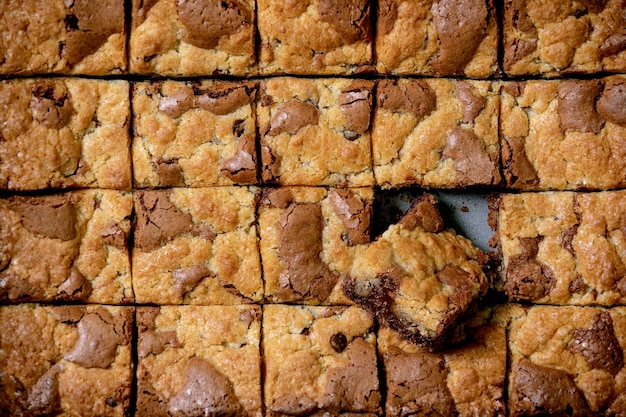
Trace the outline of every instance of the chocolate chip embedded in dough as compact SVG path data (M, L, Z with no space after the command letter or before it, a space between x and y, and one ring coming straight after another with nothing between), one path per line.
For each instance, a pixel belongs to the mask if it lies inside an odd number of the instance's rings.
M92 288L91 284L77 268L71 268L70 275L58 288L57 298L63 300L75 300L86 301L91 294Z
M102 240L104 244L116 247L121 249L125 249L128 239L128 232L124 230L118 222L111 220L102 228L101 233Z
M54 195L56 196L34 197L21 198L13 200L16 211L20 213L23 225L29 232L50 238L68 241L76 237L76 211L70 195Z
M502 148L502 154L503 172L508 184L513 186L518 185L525 185L530 186L539 184L539 178L533 165L526 154L525 147L525 137L511 137L504 140Z
M609 0L580 0L588 10L588 11L592 13L597 14L601 13L604 9L608 1Z
M109 36L118 33L123 33L125 22L124 2L117 0L82 0L73 2L66 17L66 36L65 45L62 50L62 55L66 58L69 65L73 66L82 61L85 57L94 53L108 40Z
M329 197L334 210L347 230L346 240L349 246L365 244L370 243L370 231L372 212L371 202L362 200L352 191L348 189L336 189L329 192Z
M27 411L33 415L49 415L61 411L61 406L59 392L59 384L58 379L59 375L63 370L62 364L55 364L46 371L37 381L30 390L27 403Z
M576 235L579 226L580 225L576 224L562 232L560 236L561 240L561 246L569 252L572 256L576 257L576 252L573 246L573 240Z
M308 416L318 409L318 403L305 394L299 394L289 393L274 400L272 404L268 407L270 411L279 415L294 416Z
M505 7L505 24L510 25L516 28L520 31L527 34L535 34L537 30L536 27L527 12L526 5L527 0L507 0Z
M597 109L601 116L608 121L622 126L626 126L626 80L622 79L613 79L606 82L603 90L596 104L597 105Z
M180 166L177 158L169 159L158 158L154 161L157 169L157 174L159 178L159 185L165 187L179 186L184 185L184 177L182 169Z
M371 39L370 2L367 0L318 0L318 12L321 21L330 23L333 27L340 35L346 43L351 44L360 41L368 43Z
M208 361L202 358L194 356L190 358L185 369L185 384L169 401L168 411L174 417L192 417L204 415L213 416L240 416L245 415L243 407L235 393L233 385L229 378Z
M572 340L569 346L569 350L576 354L581 354L585 360L592 368L604 370L614 376L618 374L624 365L623 351L615 334L612 320L608 311L597 314L594 318L591 329L579 328L575 329L572 335Z
M183 298L186 294L194 289L203 279L217 276L209 268L203 265L193 265L193 266L178 268L171 272L174 280L174 290L179 298Z
M180 88L173 93L172 94L163 96L159 101L158 111L172 118L178 118L195 106L194 92L192 88L184 86Z
M336 333L331 336L330 340L330 344L333 349L334 350L338 353L339 353L343 352L346 348L348 344L348 342L347 337L342 333Z
M238 0L177 0L177 7L178 15L183 26L182 39L185 42L203 49L212 49L216 47L222 37L233 35L252 24L252 12Z
M370 126L370 120L372 105L372 92L374 84L373 82L362 80L355 80L348 87L344 88L338 98L340 109L346 119L346 123L345 128L350 131L354 132L358 134L362 134L368 130Z
M569 80L560 82L557 88L558 98L558 102L557 111L559 116L561 129L564 132L569 129L581 132L591 132L598 134L604 125L604 120L600 114L596 111L596 101L600 94L602 86L600 80Z
M457 415L455 404L447 384L448 370L442 357L428 352L414 353L406 353L402 352L390 356L385 359L385 369L387 388L387 397L386 410L389 415L397 416L404 415L422 415L453 416Z
M513 65L527 56L536 51L538 42L533 39L513 39L508 42L504 49L504 53L503 64L506 71L510 71Z
M395 0L379 0L378 4L377 17L377 34L380 36L384 36L388 34L392 31L396 21L397 17L397 10L398 6Z
M226 83L217 83L206 90L198 90L196 93L196 100L198 107L207 110L216 115L224 115L229 114L242 107L249 104L255 100L257 92L257 85L254 83L240 83L236 84Z
M427 116L435 110L437 106L437 98L435 93L424 81L408 79L401 82L398 80L383 80L378 84L377 93L377 100L378 106L393 112L403 111L413 114L418 121Z
M457 93L459 99L463 105L463 123L469 123L474 121L474 120L486 106L486 97L476 94L475 89L471 84L463 81L457 81L456 85Z
M310 125L318 125L319 111L315 105L303 102L294 98L281 105L271 119L269 130L266 135L275 136L285 132L292 136L304 127Z
M426 232L435 233L441 232L444 228L444 223L441 215L436 206L438 201L436 199L432 194L425 193L413 201L410 207L400 220L398 223L408 230L413 230L417 227L423 228Z
M487 23L490 18L486 0L472 0L468 1L454 0L440 0L432 3L431 10L439 41L439 52L431 62L433 69L441 75L463 75L465 67L472 59L479 45L486 35Z
M284 188L281 187L277 188L265 188L262 193L260 202L263 206L272 207L283 209L287 208L293 200L293 194L289 188Z
M626 28L609 36L600 47L600 53L603 58L611 56L620 53L626 49Z
M262 180L266 182L273 182L278 180L280 173L281 159L280 155L276 155L266 139L262 137L260 141L261 143L261 156L262 160L261 173Z
M528 301L535 301L548 295L555 283L555 279L551 269L536 258L539 250L539 244L544 237L537 237L535 238L519 238L522 249L522 253L512 256L509 260L506 272L505 283L505 289L509 296L517 300Z
M52 129L60 129L67 125L74 113L74 109L71 102L70 94L65 85L59 82L48 82L44 81L34 85L32 89L32 97L30 101L30 106L35 120L46 127Z
M494 178L498 177L498 167L487 152L485 145L473 131L457 126L448 135L447 142L442 154L443 159L449 158L455 160L455 169L457 173L459 182L463 184L489 184L493 182Z
M522 359L514 368L513 373L511 394L509 400L509 411L515 415L565 415L573 417L583 417L589 415L589 411L583 395L576 385L571 375L564 371L534 364L527 359Z
M256 166L256 158L255 139L252 134L242 134L238 141L238 150L234 155L224 160L220 163L220 172L229 178L234 182L240 184L250 184L255 183L257 179Z
M64 356L65 359L78 365L88 368L107 368L114 362L117 355L117 349L123 340L117 333L112 315L106 310L101 308L96 311L85 314L77 324L79 337L78 340L71 351Z

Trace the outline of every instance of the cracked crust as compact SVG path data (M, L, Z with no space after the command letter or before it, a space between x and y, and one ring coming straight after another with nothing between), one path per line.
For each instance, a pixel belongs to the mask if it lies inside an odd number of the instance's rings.
M511 367L508 386L508 408L512 416L532 415L540 411L552 415L586 416L591 415L617 415L626 412L626 384L623 352L626 347L626 311L622 306L610 309L568 306L564 307L536 306L525 308L514 306L511 310L509 345Z
M594 193L555 192L502 195L498 211L499 237L503 263L503 277L505 289L512 300L520 300L543 304L578 305L599 305L612 306L624 304L626 295L626 192L621 191Z
M257 306L163 306L159 307L139 307L137 313L139 357L138 370L137 416L189 416L202 414L206 409L218 415L246 415L250 417L262 417L261 392L261 369L260 346L261 308Z
M372 318L363 310L357 307L321 307L266 305L264 309L263 338L263 347L265 366L264 401L268 415L272 417L329 413L331 415L381 415L381 398L377 371L376 344Z
M109 304L129 303L133 301L130 272L130 263L127 242L131 227L132 197L129 193L109 190L83 190L54 195L33 197L17 196L0 199L0 300L13 302L34 301L76 301Z
M373 201L373 190L369 188L345 189L329 189L306 187L283 187L275 189L265 189L261 197L259 212L260 246L265 284L265 298L271 302L295 302L309 304L350 304L349 300L343 295L340 284L355 255L361 251L370 240L371 213Z
M275 2L270 0L259 0L258 5L258 28L260 35L260 55L259 70L262 75L281 74L355 74L371 68L372 56L370 17L370 3L365 0L344 0L340 2L325 0Z
M261 141L261 177L266 182L287 185L358 187L374 185L370 155L370 133L369 124L372 102L373 82L363 80L329 79L272 78L262 82L260 102L257 108L257 118Z
M134 182L139 188L180 186L199 187L239 184L253 184L257 182L257 158L255 146L256 126L254 111L257 86L255 82L215 82L211 81L191 82L164 81L156 82L136 83L133 88L133 108L136 113L134 119L133 158Z
M135 193L135 211L137 212L133 253L133 285L138 303L175 304L217 304L221 305L260 302L263 291L255 221L255 189L246 187L216 187L212 188L181 188L139 191Z
M12 415L53 415L60 414L88 416L123 416L130 410L131 383L132 379L131 332L133 324L133 308L127 307L93 306L41 306L33 304L0 307L0 322L3 332L0 343L0 390L0 409Z
M254 0L230 0L226 1L206 0L158 0L154 1L132 0L132 21L129 45L130 51L130 73L155 74L166 76L209 76L224 75L247 76L256 74L254 26Z
M3 127L0 136L0 190L28 190L87 187L92 188L127 189L131 188L129 123L130 117L129 83L121 80L100 80L57 78L0 81L0 106L4 109L0 116L0 123Z
M372 148L375 182L385 188L392 188L414 185L449 188L477 185L494 185L500 183L499 162L500 149L497 130L499 111L499 85L486 81L470 81L435 79L418 80L401 79L397 80L381 80L377 86L377 105L373 117Z
M539 1L506 0L504 4L503 23L504 60L503 65L505 72L513 76L534 75L550 76L572 74L591 74L604 71L611 72L623 72L626 68L626 16L622 0L588 1L557 0L551 3L549 8Z
M500 134L502 138L502 161L505 178L509 187L524 190L573 190L580 189L599 190L623 188L626 184L626 123L618 114L623 112L626 95L626 76L610 76L594 80L527 81L516 83L505 82L503 86Z

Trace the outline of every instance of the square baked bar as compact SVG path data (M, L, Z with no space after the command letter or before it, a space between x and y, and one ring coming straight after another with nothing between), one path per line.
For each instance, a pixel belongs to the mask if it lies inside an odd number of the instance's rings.
M279 77L265 80L261 85L261 93L257 110L257 122L260 134L261 156L261 176L264 181L284 185L295 185L356 187L373 185L370 138L370 120L373 98L373 81L354 79L309 79Z
M36 78L0 81L0 185L1 190L29 190L78 187L127 189L131 187L130 143L129 134L130 113L129 84L122 80L103 80L68 78Z
M492 185L500 182L499 163L500 152L498 134L499 96L499 85L488 81L470 81L442 79L431 79L421 80L404 78L393 80L381 80L376 88L377 104L373 117L372 140L373 166L376 184L386 188L413 185L450 188L477 185Z
M510 416L551 415L566 415L574 417L595 416L616 416L626 414L626 370L624 366L624 350L626 346L626 310L622 307L609 309L585 307L572 307L538 306L522 308L518 306L513 309L508 343L510 368L508 378L508 408Z
M127 67L126 52L125 8L123 0L87 0L79 1L57 0L3 0L0 5L0 74L19 74L23 75L52 73L94 75L119 74L125 72Z
M388 73L401 75L464 76L474 78L486 78L497 72L498 24L493 0L473 0L469 1L455 0L380 0L378 4L375 46L376 52L376 68L379 73Z
M341 291L341 282L351 265L355 255L363 250L370 241L370 231L374 194L372 188L328 189L318 187L282 187L264 189L260 200L259 215L260 246L265 287L265 301L275 303L336 304L352 304Z
M358 307L320 307L273 305L265 305L263 309L263 337L262 342L265 368L264 391L265 410L268 417L282 417L308 415L363 416L371 417L381 415L381 397L377 367L376 338L373 330L374 322L370 315Z
M626 187L626 76L610 76L605 78L578 80L534 80L522 82L505 82L502 91L500 131L504 175L508 186L516 189L529 190L603 189Z
M108 190L82 190L44 196L14 196L0 199L0 301L20 302L27 301L75 301L108 304L128 303L133 301L128 243L133 205L132 195L128 192Z
M501 196L498 213L498 231L502 260L504 288L512 300L544 304L566 304L615 306L626 304L626 190L588 193L560 192L509 194Z
M258 0L258 29L261 43L260 47L259 68L261 75L280 74L309 74L313 75L354 74L371 69L372 59L372 42L370 14L372 6L370 0L344 0L340 1L324 0L296 1L270 0Z
M604 71L613 72L626 72L626 17L622 0L585 1L567 0L553 0L548 3L537 0L505 0L503 17L504 70L507 74L516 76L533 75L555 76L573 74L592 74Z
M124 417L130 412L131 390L133 367L131 346L134 308L128 307L92 306L42 306L34 304L0 307L0 412L4 416L43 416L53 415L95 417L107 416Z
M129 44L130 54L129 61L130 73L155 74L165 76L204 76L223 75L246 76L256 74L255 49L255 7L254 0L154 0L150 1L132 0L132 19Z
M134 231L134 245L132 254L133 284L138 303L170 304L231 305L262 301L263 288L255 219L255 190L250 187L182 188L136 191L134 196L136 219Z
M161 82L143 82L134 84L132 102L134 114L133 160L134 182L137 187L156 187L179 186L196 187L239 184L252 184L257 182L256 129L254 106L257 90L256 82L217 82L205 80L196 82L165 81Z
M260 306L163 306L159 307L137 307L138 340L137 395L136 417L199 416L241 416L262 417L260 336L261 310Z

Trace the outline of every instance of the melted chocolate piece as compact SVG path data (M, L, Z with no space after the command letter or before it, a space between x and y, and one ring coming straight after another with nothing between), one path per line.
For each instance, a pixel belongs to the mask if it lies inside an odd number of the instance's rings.
M469 83L462 81L458 81L456 86L459 99L463 105L463 114L464 112L463 123L469 123L474 121L474 120L486 106L486 98L475 93L474 87Z
M539 178L534 167L528 158L525 151L525 139L522 137L512 137L504 140L502 148L502 160L504 171L504 175L509 185L524 185L529 186L539 184Z
M377 91L377 98L378 106L393 112L403 111L411 113L415 116L418 121L427 116L435 110L437 106L436 94L424 81L408 79L401 83L397 80L384 80L379 83Z
M623 351L615 334L611 317L608 312L603 312L595 316L591 329L578 328L573 332L572 341L569 347L570 351L577 354L581 354L585 360L592 368L604 370L614 376L617 375L624 365Z
M349 246L364 244L370 243L370 230L372 211L371 201L363 201L352 191L348 189L337 189L330 192L329 195L333 208L347 230L346 241Z
M436 207L437 201L433 195L425 193L413 201L410 207L400 220L398 224L402 225L405 229L413 230L417 227L419 227L430 233L437 233L444 230L444 223L440 213Z
M538 237L534 238L520 238L522 249L521 253L510 258L506 274L505 290L513 299L525 301L535 301L548 295L555 283L553 274L549 267L536 259L538 252L538 247L543 237Z
M78 365L88 368L107 368L114 362L117 355L117 347L122 342L122 338L116 331L113 318L107 310L101 309L96 310L98 311L85 314L78 323L78 328L79 338L72 350L65 355L64 358Z
M214 277L217 275L204 265L196 265L182 268L178 268L172 271L172 276L175 282L174 286L174 290L178 297L182 299L187 293L191 291L203 280L210 277Z
M350 131L354 132L358 134L362 134L368 130L370 126L370 119L372 107L372 98L373 82L362 80L356 80L343 90L339 96L338 101L340 105L340 109L346 119L346 123L345 128Z
M74 109L72 105L69 92L63 83L50 83L45 81L35 85L32 90L32 97L30 103L34 119L46 127L52 129L60 129L67 125L74 113Z
M340 35L346 43L351 44L359 41L368 43L371 39L370 12L370 4L368 0L344 0L340 1L334 0L319 0L318 5L318 12L321 21L330 23L333 27Z
M17 198L13 200L15 209L21 214L22 223L29 232L50 238L68 241L76 238L76 216L74 204L72 203L70 195L57 195L53 196Z
M601 91L601 84L599 80L569 80L560 82L558 86L558 105L557 109L560 121L561 128L564 132L569 129L575 130L581 132L591 132L598 134L604 125L604 120L596 110L596 100Z
M598 112L603 118L612 123L622 126L626 126L626 81L622 79L614 79L606 82L602 93L596 104Z
M285 132L291 135L296 134L299 130L308 125L318 125L319 111L315 105L306 103L294 98L285 103L280 106L272 117L270 123L270 128L266 135L275 136Z
M92 289L90 281L86 279L82 273L75 268L72 268L70 275L58 288L57 298L63 300L73 300L86 301L90 296Z
M485 145L473 131L459 126L453 129L449 134L446 145L442 153L442 159L450 158L454 160L459 182L462 184L491 184L498 173L498 167L487 152Z

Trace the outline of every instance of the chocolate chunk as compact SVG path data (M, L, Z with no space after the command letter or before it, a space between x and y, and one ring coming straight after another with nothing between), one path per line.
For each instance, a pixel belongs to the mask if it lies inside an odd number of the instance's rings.
M626 29L617 32L608 37L600 47L600 53L603 58L611 56L620 53L626 49Z
M505 8L506 18L506 22L511 24L520 31L527 34L535 34L537 30L532 20L527 13L526 4L527 0L507 0Z
M256 155L254 136L251 134L245 134L240 136L238 143L238 149L237 153L221 162L220 167L220 172L236 183L243 184L250 184L255 183L257 179L256 170L256 162L255 153Z
M185 42L203 49L212 49L216 47L222 37L233 35L252 24L252 13L247 7L236 0L178 0L177 5L178 15L183 26L182 39Z
M262 316L260 310L256 308L252 308L250 309L242 310L240 314L239 319L249 327L251 323L260 321Z
M448 373L444 360L438 355L423 352L421 353L401 353L391 356L385 360L385 370L387 386L387 415L396 416L422 415L427 416L457 416L455 404L446 382Z
M370 4L368 0L318 0L318 12L320 20L331 24L340 35L346 43L351 44L359 41L368 43L371 39Z
M174 280L174 290L179 298L183 298L186 294L194 289L203 279L217 276L210 269L203 265L196 265L187 267L178 268L171 272Z
M60 239L66 241L73 240L76 236L76 215L75 208L70 195L56 195L52 196L13 199L15 210L19 212L21 216L23 226L30 232L39 235L54 239Z
M301 204L293 203L284 212L279 222L281 229L280 238L279 255L284 264L284 269L279 279L287 292L296 300L315 298L321 301L326 299L330 294L336 283L338 278L321 259L321 255L323 247L322 236L324 221L320 204Z
M486 98L475 93L475 88L467 82L462 81L458 81L456 85L458 96L463 105L463 111L464 115L463 120L464 123L472 123L474 120L486 106Z
M35 120L46 127L52 129L61 129L69 123L74 111L70 98L70 94L65 85L59 82L54 83L45 81L35 85L32 89L32 97L30 101L30 106Z
M378 35L383 36L387 35L392 31L395 24L397 18L398 8L397 4L395 0L379 0L378 4L377 17L377 31Z
M94 312L85 314L77 324L79 336L78 340L71 351L64 356L65 359L84 367L89 368L107 368L115 361L118 346L122 341L121 337L116 331L113 317L108 311L101 308Z
M74 1L66 18L66 27L67 31L65 43L62 54L66 58L69 65L73 66L81 61L85 57L94 53L108 40L109 36L118 33L124 33L125 15L124 4L118 0L86 0L82 1Z
M178 159L170 159L166 160L162 158L158 158L155 162L157 168L157 172L159 179L159 185L165 187L180 186L184 185L184 177L183 172L178 162Z
M156 355L164 351L167 345L175 348L179 347L180 343L178 340L176 331L157 332L150 330L143 333L140 336L138 344L138 353L139 357L145 357L149 355Z
M193 88L187 87L182 87L170 95L164 96L160 99L158 108L160 112L172 118L177 118L196 106Z
M341 411L354 412L376 412L380 406L380 397L376 356L376 351L373 345L360 338L356 338L344 349L349 361L348 366L328 369L327 381L322 402L320 407L329 411L331 415L339 415Z
M597 110L602 117L610 122L626 127L626 81L622 79L615 79L607 81L600 97L597 102Z
M529 416L550 415L582 417L590 414L583 395L576 385L571 375L564 371L537 365L526 359L522 359L516 366L513 372L513 377L509 411L515 415L525 415Z
M137 394L135 415L138 416L163 417L171 417L167 410L167 405L161 393L157 391L147 379L147 374L142 377L138 378L137 385Z
M271 182L275 181L279 178L281 159L280 155L276 155L273 151L271 147L266 140L262 137L260 141L261 145L261 155L262 159L261 176L263 181L267 182Z
M432 4L431 11L439 42L439 52L431 62L433 69L441 75L463 75L465 66L470 62L479 45L485 36L489 15L486 0L472 0L468 1L454 0L440 0Z
M347 230L346 240L349 246L365 244L370 243L370 230L372 211L371 202L361 200L354 192L348 189L335 189L328 194L334 210Z
M274 400L274 401L269 407L270 411L279 415L296 416L308 416L318 409L317 402L312 399L305 394L299 395L291 393Z
M398 223L408 230L413 230L417 227L423 228L426 232L435 233L441 232L444 228L444 223L440 213L436 207L437 201L433 195L425 193L414 200L410 207L400 220Z
M570 283L568 287L568 292L571 294L584 294L587 290L587 285L584 280L580 275L577 275Z
M524 92L526 86L526 82L522 81L517 81L519 82L508 82L503 84L502 90L508 94L512 95L514 97L520 97Z
M283 104L278 108L275 114L271 118L269 131L266 133L270 136L276 136L286 131L290 136L296 134L299 130L308 125L318 125L319 111L315 105L306 103L294 98Z
M601 13L604 9L608 0L579 0L582 2L589 12L597 14Z
M53 306L53 313L59 322L64 323L68 323L73 324L79 322L83 316L85 312L85 307L77 305L68 305L64 306Z
M372 98L373 82L362 80L355 80L347 87L343 89L338 99L340 105L340 109L346 119L346 123L345 128L358 134L362 134L368 130L370 126L370 119L372 107Z
M263 190L261 198L261 204L265 206L278 208L283 209L287 208L293 200L293 196L289 188L267 188Z
M196 99L199 107L216 115L227 115L244 106L249 104L255 100L257 91L257 85L253 83L216 83L208 89L203 91L198 91Z
M535 301L548 295L555 283L553 274L549 267L536 259L538 251L538 246L543 237L535 238L520 238L520 242L522 247L522 253L511 257L508 264L506 275L505 289L509 296L517 300L528 301Z
M569 252L575 257L576 256L576 252L572 244L573 240L576 235L579 226L580 225L576 224L561 233L561 246Z
M377 98L378 106L393 112L403 111L412 113L418 121L427 116L435 110L437 105L436 93L423 81L419 80L406 79L401 83L397 80L384 80L379 83L377 91Z
M172 240L178 236L191 231L193 226L193 222L190 214L181 211L170 201L171 190L152 190L137 192L135 240L135 244L141 251L151 251Z
M339 353L343 352L346 348L348 344L348 341L346 336L342 333L337 333L330 337L330 344L333 349L338 353Z
M78 269L72 268L69 276L58 288L57 298L61 300L73 300L86 301L90 296L92 289L91 284Z
M502 159L504 175L509 185L537 185L539 182L539 178L533 165L528 158L525 151L525 137L511 137L504 140L502 148Z
M185 384L180 391L169 400L169 413L174 417L217 416L240 416L245 415L243 408L236 395L231 381L210 362L199 357L190 358L185 370Z
M570 129L582 132L592 132L598 135L604 124L604 120L596 110L596 100L601 91L601 84L599 80L568 80L560 82L557 89L558 93L558 102L557 111L559 116L561 129L563 131Z
M60 402L58 376L63 370L62 365L56 363L44 373L32 387L28 396L28 402L27 411L33 415L51 415L57 412L62 411Z
M107 245L116 247L121 249L125 249L128 238L128 233L122 228L120 224L113 220L110 220L102 229L101 234L103 243Z
M537 47L537 40L531 39L514 39L509 41L504 49L504 67L507 71L511 70L513 65L525 57L536 51Z
M142 24L146 20L149 10L160 0L143 0L132 3L133 9L132 15L133 27L135 28Z
M615 334L611 317L608 312L602 312L595 316L591 329L578 328L574 330L569 348L573 353L582 355L591 368L604 370L614 376L618 374L623 367L624 363L623 352L618 339Z
M472 299L471 287L471 283L477 281L479 277L474 277L472 274L453 264L447 264L440 271L436 273L436 277L439 281L448 286L451 290L446 291L451 305L450 307L459 313L463 312Z
M458 175L458 181L462 184L491 184L498 175L498 168L485 149L485 145L473 131L457 126L449 133L446 145L442 153L442 158L445 159L449 158L455 160L455 168Z

